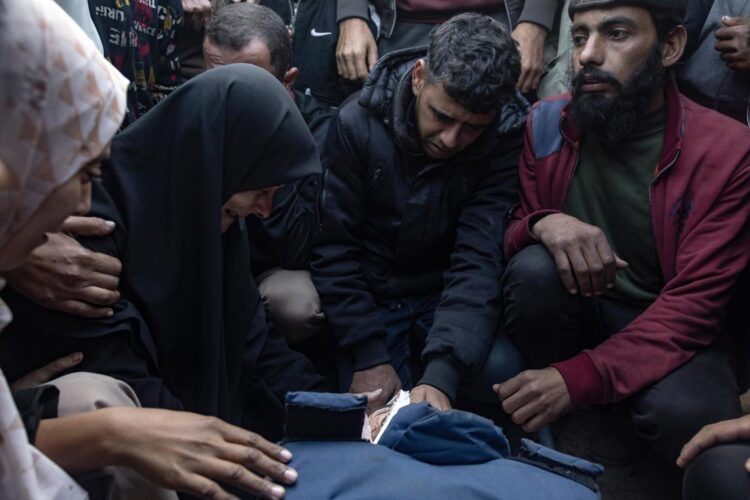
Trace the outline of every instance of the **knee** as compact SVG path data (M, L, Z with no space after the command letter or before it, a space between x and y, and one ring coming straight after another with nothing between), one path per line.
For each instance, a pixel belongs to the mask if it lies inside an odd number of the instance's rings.
M698 398L682 397L678 394L663 394L659 395L649 395L633 409L633 422L637 434L652 446L666 461L674 462L684 444L704 426L724 419L717 412L715 407L709 403Z
M540 301L538 299L545 296L556 287L562 290L562 286L557 271L554 260L544 246L540 244L527 247L512 258L508 264L503 279L503 287L506 297L515 298L520 301L526 298L534 298L533 303L538 305Z
M742 444L730 444L718 446L705 450L687 467L683 480L683 494L684 500L695 500L709 498L719 498L725 500L746 499L750 488L750 476L745 468L745 463L750 457L750 445Z
M513 377L522 371L524 367L522 357L520 352L507 335L501 334L496 338L486 362L483 371L483 377L491 381L490 385L494 384L501 383Z
M81 413L108 407L136 407L141 406L133 390L126 383L104 375L84 372L78 372L61 377L50 382L60 391L58 410L58 415L63 416Z
M300 341L310 337L319 331L322 326L324 319L319 296L307 272L303 271L290 271L280 270L262 282L260 289L271 317L281 333L285 336L290 343Z

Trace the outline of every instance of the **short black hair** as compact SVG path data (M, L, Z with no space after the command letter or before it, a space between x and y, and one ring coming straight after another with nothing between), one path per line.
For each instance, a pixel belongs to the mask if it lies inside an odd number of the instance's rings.
M679 26L684 25L684 21L681 17L676 17L674 13L668 13L650 10L649 12L656 29L657 37L660 44L663 44L668 38Z
M242 50L252 41L257 39L262 41L268 48L270 55L270 62L275 70L274 75L281 81L291 66L292 54L290 35L282 19L272 10L263 6L247 3L238 3L220 7L214 14L206 28L206 36L220 48L226 48L236 51Z
M428 55L426 77L428 83L441 83L448 95L472 113L487 113L500 108L503 101L507 99L516 92L516 84L520 75L520 56L515 44L501 24L488 16L476 13L465 13L453 17L437 28L432 35Z

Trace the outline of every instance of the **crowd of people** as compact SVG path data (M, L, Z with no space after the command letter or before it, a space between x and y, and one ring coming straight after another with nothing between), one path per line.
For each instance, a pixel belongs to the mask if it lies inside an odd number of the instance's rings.
M465 410L543 440L565 415L591 407L604 408L665 462L684 469L683 499L740 499L750 494L750 416L743 416L739 398L750 382L750 271L750 1L738 0L318 0L242 2L231 0L0 0L0 289L0 498L45 498L282 498L299 477L284 446L285 395L296 390L366 395L368 412L378 411L406 389L411 403L426 403L439 411ZM598 454L602 462L625 463L638 458L611 446Z

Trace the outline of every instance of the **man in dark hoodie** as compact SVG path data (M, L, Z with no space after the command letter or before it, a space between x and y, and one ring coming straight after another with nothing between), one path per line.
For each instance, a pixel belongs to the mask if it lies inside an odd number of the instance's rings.
M505 217L512 203L521 141L520 131L528 106L514 89L520 70L518 51L500 24L486 16L472 13L456 16L438 28L432 38L427 59L418 51L394 52L379 61L358 100L347 101L332 122L323 155L324 177L320 201L321 233L313 249L312 275L331 327L345 353L340 372L340 387L358 392L383 388L380 398L371 401L371 409L383 405L401 387L409 388L418 381L411 393L412 402L426 401L443 410L455 404L459 386L470 400L491 403L490 383L492 374L506 378L519 369L517 353L504 337L495 337L500 311L501 242Z

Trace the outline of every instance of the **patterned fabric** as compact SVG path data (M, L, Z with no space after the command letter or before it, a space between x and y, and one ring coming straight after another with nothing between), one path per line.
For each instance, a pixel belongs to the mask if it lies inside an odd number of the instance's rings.
M4 244L31 216L51 192L72 177L81 167L101 153L117 130L124 114L126 81L99 53L93 43L56 3L50 0L0 0L0 141L0 167L4 176L10 179L8 189L0 193L0 247ZM0 498L17 499L82 499L88 496L61 468L28 443L26 432L15 406L6 380L0 371ZM10 309L0 300L0 331L12 320Z
M128 108L124 127L145 113L182 83L176 39L177 28L182 22L181 0L90 0L89 5L91 16L102 41L105 55L120 72L131 81L128 91Z
M24 500L46 499L53 500L66 500L87 499L88 497L84 490L57 465L29 443L24 425L15 406L9 385L0 369L0 498ZM4 302L0 298L0 332L12 319L12 314ZM36 0L17 0L25 2L36 4ZM0 290L4 287L5 281L0 278Z
M33 213L51 192L70 178L83 166L101 153L119 127L124 114L126 81L99 53L91 41L58 5L50 0L3 0L0 4L0 101L0 155L13 180L13 188L0 194L0 245L6 243L8 239Z

